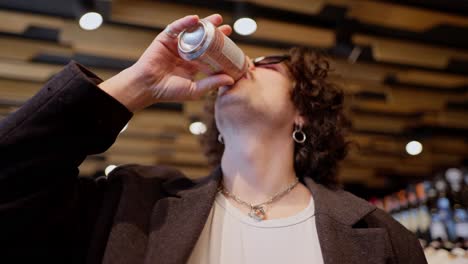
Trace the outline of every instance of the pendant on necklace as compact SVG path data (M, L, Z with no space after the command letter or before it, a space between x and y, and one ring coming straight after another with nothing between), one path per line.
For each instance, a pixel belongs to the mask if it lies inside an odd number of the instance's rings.
M252 218L258 221L261 221L266 219L266 213L263 206L255 206L251 208L251 210L248 215Z

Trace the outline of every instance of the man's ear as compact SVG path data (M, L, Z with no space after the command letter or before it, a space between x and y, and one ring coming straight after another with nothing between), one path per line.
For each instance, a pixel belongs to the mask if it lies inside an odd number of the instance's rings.
M306 119L303 116L298 113L297 114L295 118L294 123L294 124L302 126L306 125L306 121L305 123Z

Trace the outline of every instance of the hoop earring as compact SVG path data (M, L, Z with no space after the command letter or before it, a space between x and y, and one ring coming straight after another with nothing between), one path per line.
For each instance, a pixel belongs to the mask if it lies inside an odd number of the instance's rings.
M224 140L221 134L219 134L218 137L218 142L222 144L224 144Z
M295 129L292 135L293 138L296 143L303 144L306 140L306 135L302 130L302 125L295 125Z

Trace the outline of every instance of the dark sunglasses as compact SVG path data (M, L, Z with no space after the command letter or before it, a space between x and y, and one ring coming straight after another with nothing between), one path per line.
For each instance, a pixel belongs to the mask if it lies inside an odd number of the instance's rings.
M252 63L256 66L269 65L273 64L277 64L289 59L290 59L290 56L288 55L273 55L271 56L266 56L258 57L252 60Z

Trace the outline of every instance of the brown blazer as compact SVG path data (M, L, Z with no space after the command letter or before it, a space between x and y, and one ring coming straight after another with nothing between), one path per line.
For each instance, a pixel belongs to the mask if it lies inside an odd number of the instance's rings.
M129 165L118 168L109 176L120 178L125 182L122 197L132 197L133 201L129 201L119 207L117 214L118 222L114 223L104 261L108 263L125 263L124 259L128 258L128 241L122 240L123 233L133 241L140 241L142 246L138 252L134 250L132 259L140 259L147 263L184 263L188 258L203 228L215 198L216 190L222 175L221 168L216 168L210 176L194 181L188 179L175 170L167 167L146 167ZM324 260L326 264L337 263L427 263L420 245L416 237L388 215L367 202L347 192L340 190L331 190L306 177L305 182L315 200L317 230ZM141 179L137 180L138 176L146 179L155 177L168 179L160 187L167 196L154 203L147 203L146 210L152 213L137 219L130 212L134 210L133 206L151 195L155 188L150 184L141 189ZM129 225L141 226L145 225L146 232L136 228L129 228Z
M0 233L0 263L135 263L156 263L167 264L184 263L188 258L202 230L214 201L217 186L222 175L221 168L216 168L210 176L194 181L172 168L161 166L149 166L127 165L118 167L108 177L88 178L77 178L79 164L89 155L103 152L113 144L121 129L133 115L127 109L96 86L100 79L77 63L71 63L51 80L36 95L17 111L0 122ZM317 230L325 263L426 263L423 252L415 236L385 213L361 199L341 190L330 190L308 178L303 182L310 189L315 201Z

